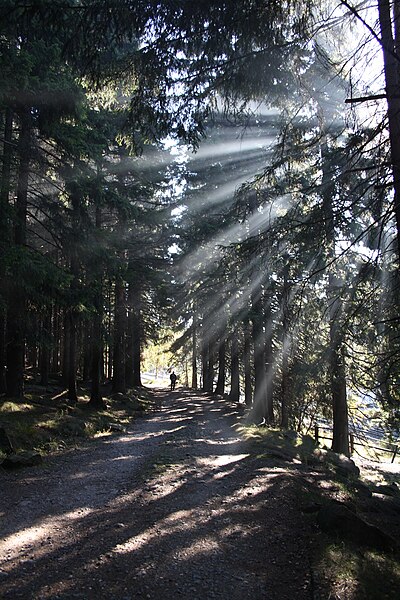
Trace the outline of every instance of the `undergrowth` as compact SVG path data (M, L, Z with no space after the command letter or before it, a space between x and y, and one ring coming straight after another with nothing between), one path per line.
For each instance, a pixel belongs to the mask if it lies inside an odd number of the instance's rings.
M89 398L82 389L77 405L69 404L65 397L65 393L60 393L60 390L40 394L30 393L28 389L23 402L19 403L6 398L0 399L0 427L4 428L16 452L25 451L35 451L43 455L78 446L88 440L103 435L108 435L116 431L123 431L137 415L149 409L151 402L150 394L144 389L136 389L124 394L109 395L104 397L105 405L104 409L94 410L89 407ZM5 453L0 450L0 459L5 458Z
M333 501L343 502L358 514L363 514L362 505L359 506L360 480L353 476L340 476L329 461L329 452L323 465L315 460L315 454L319 452L317 444L311 437L266 427L248 426L236 427L248 443L250 452L261 460L271 460L271 456L279 457L280 452L283 462L287 456L286 469L292 471L298 469L303 476L297 480L298 486L297 500L304 522L315 532L313 536L311 564L313 583L313 599L318 600L332 599L353 600L395 600L399 599L400 581L400 568L399 551L392 553L369 549L321 531L317 524L317 514L320 507ZM384 473L379 474L377 469L375 483L385 483ZM392 473L388 482L399 482L398 477ZM378 516L375 525L380 526L380 517L385 523L385 515ZM298 464L293 464L293 459L297 459ZM372 501L371 510L375 507ZM365 518L369 521L368 512Z

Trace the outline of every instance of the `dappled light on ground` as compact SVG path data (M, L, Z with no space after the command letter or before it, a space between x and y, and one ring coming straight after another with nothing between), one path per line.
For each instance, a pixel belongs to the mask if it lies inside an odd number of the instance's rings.
M84 450L53 458L29 477L28 487L22 473L8 476L6 503L12 506L12 487L18 500L3 527L3 542L0 550L4 598L64 599L91 598L114 600L141 598L227 598L232 599L291 598L295 588L298 599L309 598L310 576L308 570L306 531L295 508L296 477L286 469L276 470L273 464L260 464L251 455L233 427L234 423L229 405L225 400L200 396L192 398L189 393L158 391L163 408L134 423L129 433L97 441Z

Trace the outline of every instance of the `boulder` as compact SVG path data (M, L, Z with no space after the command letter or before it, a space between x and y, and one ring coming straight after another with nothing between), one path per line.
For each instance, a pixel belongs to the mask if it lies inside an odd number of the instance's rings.
M122 425L117 423L110 423L109 426L110 431L119 432L126 432L126 428Z
M330 450L325 450L318 447L313 453L312 457L314 462L318 462L322 463L325 462L331 464L334 468L337 473L342 476L347 478L352 476L358 478L360 474L360 470L356 465L353 460L342 454L338 454Z
M294 462L295 460L295 453L275 447L266 447L265 452L268 456L287 462Z
M14 451L13 447L6 431L4 427L0 427L0 451L4 452L7 456L13 453Z
M372 492L370 488L366 483L360 481L356 481L354 485L354 490L358 497L361 498L371 498L372 496Z
M396 483L392 482L391 484L386 484L388 485L383 484L375 486L372 490L375 493L393 497L400 497L400 491Z
M38 465L42 463L42 457L39 453L35 452L22 452L18 453L11 454L4 459L1 465L4 469L10 470L17 469L23 467L34 466Z
M318 523L321 529L328 533L337 535L340 539L345 539L356 544L368 547L388 551L396 549L396 541L381 530L365 521L343 504L339 502L333 501L322 507L318 514Z

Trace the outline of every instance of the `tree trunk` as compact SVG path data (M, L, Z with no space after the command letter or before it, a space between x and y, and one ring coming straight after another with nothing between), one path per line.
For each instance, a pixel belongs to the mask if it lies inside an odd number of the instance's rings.
M9 287L10 293L8 305L6 338L7 348L6 356L7 360L7 372L6 377L7 393L10 397L22 399L24 394L25 333L26 313L26 296L23 282L19 279L12 279ZM31 152L31 117L29 109L21 110L20 121L20 133L18 145L18 151L20 160L19 167L15 208L14 235L14 241L17 248L24 248L26 244L26 226L29 168Z
M330 275L329 295L330 305L330 376L332 396L333 422L333 430L332 451L350 456L349 441L348 412L346 380L342 325L341 323L342 303L340 296L341 286L333 275Z
M273 327L271 305L271 300L268 298L264 304L265 332L265 358L266 380L266 419L269 424L274 423L274 407L273 403L274 391L274 359L272 333Z
M267 393L266 365L265 356L265 337L263 327L263 314L261 297L262 293L261 289L256 289L252 295L252 330L254 353L254 392L253 415L256 420L263 418L268 421L267 412L267 406L268 402Z
M290 391L289 356L290 352L289 321L289 296L290 292L288 280L288 265L284 265L283 284L281 312L282 316L282 368L281 391L281 426L284 430L289 428L290 406Z
M77 353L77 318L74 310L69 310L67 317L69 324L69 355L67 379L68 390L67 395L70 401L76 404L78 400L77 389L76 375Z
M127 350L126 365L126 382L129 387L142 387L141 376L141 357L142 339L141 306L141 297L140 284L135 279L133 267L130 268L130 279L128 287L128 308L127 331L127 341L126 346Z
M64 323L63 335L62 348L62 380L64 385L67 386L68 384L69 369L70 353L70 320L68 316L68 312L65 310L63 319Z
M346 378L344 361L343 346L344 339L342 319L342 302L340 296L342 287L335 273L330 272L327 294L328 298L330 341L329 356L329 371L331 386L333 418L333 434L332 449L336 452L350 456L348 433L348 412L346 392ZM323 174L322 189L323 211L325 230L326 254L326 261L328 265L332 262L335 256L335 217L332 205L332 182L329 170L328 149L328 144L326 139L321 146L321 151Z
M4 136L1 177L0 202L0 307L0 394L6 393L7 389L6 376L6 321L7 289L8 287L5 275L5 265L2 259L11 241L10 214L10 210L9 201L10 193L12 146L12 129L13 119L11 110L8 107L5 111Z
M46 309L42 321L41 334L40 357L40 385L47 386L49 382L50 362L51 329L51 309Z
M251 337L250 324L247 316L244 323L244 349L243 353L244 371L244 394L245 402L246 406L250 407L252 403L252 384L251 377L252 379L251 356Z
M218 350L218 377L216 386L215 390L215 394L223 396L225 389L226 367L226 343L225 338L222 338L219 343Z
M196 390L198 386L197 360L197 319L196 310L194 306L193 311L192 336L192 356L191 360L192 364L192 376L191 385L192 389Z
M91 394L89 404L95 408L103 408L104 404L101 392L101 362L103 350L102 333L102 298L101 287L96 294L95 299L95 312L93 316L92 323L91 348Z
M213 348L212 344L209 339L205 339L202 343L202 350L201 354L202 362L202 390L211 393L213 392L214 369ZM209 333L208 331L207 335L208 337Z
M142 333L141 314L139 306L136 306L133 316L133 379L133 383L134 387L142 387L141 376L141 341Z
M101 385L103 365L103 284L102 280L103 270L102 265L96 262L92 267L92 273L94 289L94 295L93 300L94 308L94 312L91 324L91 334L90 338L91 344L91 393L89 403L94 409L106 407L102 397L101 389ZM100 234L102 226L102 214L100 206L96 206L95 221L96 232Z
M82 378L84 382L90 381L92 370L92 335L93 331L92 324L90 320L86 320L84 323L84 327L82 339L83 351L83 357Z
M231 381L229 399L234 402L239 402L240 396L240 386L239 363L239 358L238 341L236 333L233 333L231 340Z
M400 263L400 124L399 69L399 58L396 54L396 46L399 46L397 37L400 29L396 26L396 45L394 38L392 24L391 3L387 0L378 0L378 6L382 45L384 61L384 69L385 77L388 112L389 134L393 175L394 193L394 211L396 223L398 259Z
M113 362L113 373L112 386L113 392L126 393L125 370L125 324L126 318L125 285L122 278L118 277L115 283L115 305L114 328Z
M58 374L60 369L60 352L62 331L61 324L59 309L55 304L53 304L52 313L52 343L51 366L51 372L54 374Z

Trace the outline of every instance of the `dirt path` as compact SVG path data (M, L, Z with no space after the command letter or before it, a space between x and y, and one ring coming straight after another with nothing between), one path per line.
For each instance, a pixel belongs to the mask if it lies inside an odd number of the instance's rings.
M99 439L84 449L48 459L43 466L11 474L1 473L0 518L0 597L6 599L105 599L109 600L156 599L243 599L300 600L313 598L309 553L309 532L296 505L296 471L268 464L248 455L248 446L236 434L226 401L178 390L174 392L156 391L158 398L162 399L162 410L135 422L127 434Z

